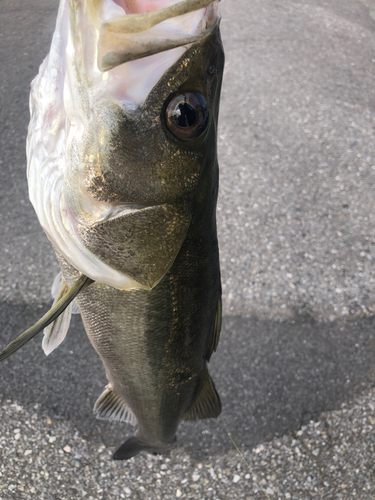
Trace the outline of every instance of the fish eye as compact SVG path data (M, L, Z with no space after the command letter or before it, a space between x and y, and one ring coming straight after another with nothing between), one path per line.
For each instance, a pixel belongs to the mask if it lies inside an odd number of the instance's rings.
M205 98L199 92L186 92L173 97L167 106L165 113L165 118L166 124L170 132L178 139L185 142L193 140L199 137L207 127L209 119L209 114Z

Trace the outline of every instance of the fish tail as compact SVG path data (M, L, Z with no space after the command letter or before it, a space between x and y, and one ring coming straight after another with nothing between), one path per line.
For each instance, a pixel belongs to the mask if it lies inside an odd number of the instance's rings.
M173 447L176 442L176 437L172 444L160 445L160 446L148 444L143 441L135 435L127 439L114 453L112 457L115 460L126 460L131 458L135 456L142 451L146 451L152 453L161 453L165 452L169 450Z

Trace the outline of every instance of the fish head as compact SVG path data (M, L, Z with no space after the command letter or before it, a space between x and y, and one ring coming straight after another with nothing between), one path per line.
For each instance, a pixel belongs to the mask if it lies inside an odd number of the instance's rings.
M224 59L219 30L219 21L215 18L188 47L176 47L166 50L164 42L155 42L155 34L149 33L152 29L140 33L140 40L132 32L125 43L134 47L135 54L145 39L153 41L150 54L137 59L124 62L130 51L123 51L117 39L112 40L113 50L106 37L104 55L100 53L100 42L103 31L103 24L90 32L99 48L88 53L83 46L82 33L72 30L76 46L83 47L80 53L82 57L68 62L65 78L70 75L71 79L64 89L64 107L68 126L65 126L64 161L60 169L63 174L58 208L50 206L55 212L53 224L59 224L58 231L52 232L50 221L46 231L58 251L76 268L93 279L120 288L153 288L164 276L173 263L186 237L192 218L197 197L203 199L212 179L217 178L216 141L219 98ZM100 61L107 53L112 54L109 59L118 63L104 72L99 69ZM155 82L160 68L164 71ZM140 78L138 90L135 81ZM155 53L158 44L160 51Z

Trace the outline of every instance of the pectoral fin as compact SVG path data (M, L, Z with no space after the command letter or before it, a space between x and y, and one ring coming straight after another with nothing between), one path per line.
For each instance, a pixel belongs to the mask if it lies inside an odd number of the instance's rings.
M57 297L61 298L62 296L61 291L64 284L65 282L66 288L66 292L69 288L66 284L66 283L63 279L61 270L55 278L52 286L51 291L52 297L57 300L55 300L53 305L55 305L56 301L58 300ZM71 304L72 304L72 309L71 314L80 314L80 313L76 300L74 299Z
M42 344L43 351L47 356L62 343L66 336L70 323L72 311L72 303L70 303L62 314L53 322L44 329L44 336ZM62 277L62 273L60 272L55 279L52 286L52 295L55 299L52 307L68 292L69 288L67 284Z
M183 419L186 420L194 420L210 418L217 418L221 412L221 403L220 398L215 388L214 383L207 370L206 370L199 393L192 407L184 414Z
M76 300L73 300L72 303L72 314L77 315L75 314L80 314L80 309L79 311L78 305Z
M44 352L47 356L62 343L65 338L70 325L72 310L71 303L65 310L54 322L47 326L44 330L44 337L42 343L42 347Z

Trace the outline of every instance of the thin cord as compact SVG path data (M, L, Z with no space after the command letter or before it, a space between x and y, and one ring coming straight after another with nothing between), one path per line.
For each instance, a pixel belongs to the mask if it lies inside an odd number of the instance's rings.
M252 469L237 445L234 440L230 431L228 431L228 427L225 420L224 416L222 414L222 421L224 425L225 429L226 432L235 449L240 457L247 467L251 474L254 480L264 494L267 499L267 500L271 500L268 494L264 488L263 488L258 479L256 475Z

